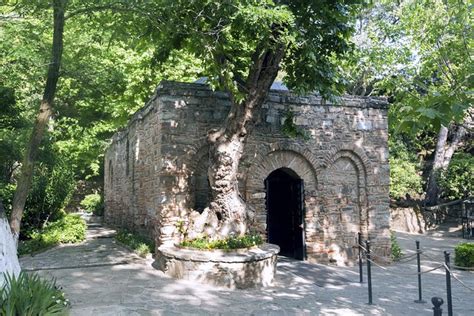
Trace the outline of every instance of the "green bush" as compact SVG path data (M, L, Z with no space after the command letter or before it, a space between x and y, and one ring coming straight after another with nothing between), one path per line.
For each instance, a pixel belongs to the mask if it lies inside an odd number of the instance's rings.
M418 171L417 164L409 161L402 158L393 158L389 158L390 170L390 197L397 199L405 198L407 194L411 196L415 196L422 192L422 178Z
M18 252L21 255L38 251L63 243L75 243L83 241L86 235L86 224L84 220L77 215L69 214L54 222L49 223L42 229L31 233L28 240L20 241Z
M262 244L263 240L261 236L254 234L246 235L241 237L237 237L231 236L225 239L211 240L208 238L199 238L191 240L185 240L179 244L184 247L189 247L199 249L220 249L227 250L247 248Z
M447 170L440 173L439 179L439 183L441 190L441 197L448 200L453 200L465 198L474 195L474 156L464 153L459 153L454 155Z
M85 196L83 200L79 203L84 209L85 211L89 213L93 213L96 215L101 215L103 212L103 200L100 194L96 193L94 194L90 194Z
M16 186L17 185L13 184L0 183L0 199L2 199L2 202L4 206L6 212L8 217L11 211L11 204Z
M35 169L35 175L33 179L31 190L26 203L22 221L22 227L23 233L29 234L29 232L41 229L46 222L56 221L61 218L63 208L69 201L74 190L75 184L74 174L69 166L65 162L57 161L52 166L45 163L39 164Z
M146 257L150 253L154 253L155 245L154 241L150 240L150 239L132 232L125 230L121 230L117 232L116 239L118 241L129 247L141 257Z
M414 149L409 149L407 144L401 136L394 136L390 135L389 142L390 158L389 156L390 174L390 198L399 199L405 198L407 194L411 196L415 196L421 193L423 189L422 186L422 178L419 164L417 161L417 157Z
M391 256L392 260L396 261L400 259L402 256L402 251L400 246L399 245L395 235L394 232L391 232Z
M474 243L470 243L466 242L467 243L462 243L458 244L455 248L455 265L462 267L473 267L474 269Z
M41 279L38 275L21 272L18 277L6 275L6 283L4 287L0 289L0 315L4 316L29 315L67 315L67 312L69 304L62 291L59 290L54 281L48 281Z

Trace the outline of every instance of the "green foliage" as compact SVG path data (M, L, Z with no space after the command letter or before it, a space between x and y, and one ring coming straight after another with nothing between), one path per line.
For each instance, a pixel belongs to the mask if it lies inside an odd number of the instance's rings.
M86 224L84 220L77 215L68 214L56 221L48 223L43 229L31 232L28 240L20 241L18 251L19 255L27 254L43 250L62 243L77 243L85 240L86 232Z
M141 27L154 19L152 15L161 11L150 2L95 0L91 1L69 1L66 12L67 19L64 34L64 46L60 77L54 108L54 118L51 122L48 132L55 154L61 157L73 171L76 177L84 179L101 176L102 161L108 138L119 128L123 127L131 115L147 101L159 81L164 79L186 81L192 81L200 77L201 68L200 63L193 55L183 51L176 50L160 65L156 65L154 52L157 41L146 41L148 32ZM22 150L26 145L29 125L34 119L40 102L51 51L52 23L52 2L22 1L9 6L0 5L0 39L0 129L0 168L7 164L4 174L11 176L11 166L21 160ZM16 131L3 127L7 123L16 126Z
M90 194L85 196L83 200L79 204L87 211L85 212L94 213L95 215L99 215L103 214L104 205L103 204L102 196L97 193L93 193L95 194Z
M416 154L409 150L401 138L391 136L389 142L390 155L389 159L390 171L390 197L396 199L402 199L409 195L412 197L422 192L422 179L419 165L416 161Z
M254 59L269 51L286 50L281 66L285 75L284 80L291 89L300 92L318 90L326 96L341 90L341 79L337 74L337 59L351 48L347 41L353 29L351 24L355 10L366 1L356 0L340 2L336 5L330 2L300 1L274 1L270 0L260 1L212 1L162 0L157 3L166 19L159 28L155 28L156 37L160 39L160 52L156 59L165 60L170 53L177 49L183 49L193 54L199 59L203 61L204 71L214 86L230 91L237 101L245 98L252 83L249 77Z
M438 177L439 181L439 185L442 191L441 197L448 200L453 200L465 198L474 195L474 156L467 153L456 153L453 157L447 170L441 172L440 176Z
M389 158L390 170L390 197L397 199L405 198L407 194L413 197L413 196L422 192L422 178L419 173L417 169L417 165L409 161L404 160L400 158Z
M16 188L16 185L10 184L5 184L1 182L0 183L0 197L2 200L5 210L7 214L10 214L11 210L11 202L13 198L14 192Z
M41 229L45 222L50 221L55 221L61 217L63 209L69 201L75 187L75 181L74 174L70 167L64 161L60 160L46 163L41 162L37 165L31 189L25 206L25 210L22 222L23 227L26 232L34 230ZM55 160L54 152L50 153ZM50 159L43 157L43 160Z
M228 250L237 249L248 248L262 244L263 240L261 236L256 234L251 234L240 237L230 236L224 239L211 240L207 237L190 240L186 240L180 243L180 246L206 250L215 249L219 249Z
M363 94L382 94L390 96L393 103L389 112L391 125L395 129L415 134L421 129L428 128L438 130L441 124L448 126L451 121L462 121L466 110L472 105L472 80L473 66L471 53L474 39L470 13L472 9L469 0L395 1L381 0L376 2L373 8L368 8L360 16L357 24L358 34L354 39L356 49L352 59L340 62L349 81L348 88L352 93Z
M18 277L14 276L6 275L6 285L0 289L0 315L5 316L11 316L20 315L24 316L43 315L67 315L68 311L69 301L65 297L63 292L55 285L55 280L49 281L41 279L37 274L29 274L22 271Z
M285 136L292 138L300 138L304 140L308 140L310 138L306 130L303 129L297 126L296 125L294 121L294 113L290 110L288 110L285 115L284 120L282 127L282 131Z
M142 257L146 257L150 253L154 253L155 249L155 245L154 241L148 238L132 232L123 229L118 231L116 236L116 240L131 248L135 252Z
M391 256L392 260L397 261L402 258L402 252L401 248L398 243L397 239L394 233L394 232L391 231L390 239L391 241Z
M454 250L455 250L455 259L454 261L456 266L474 268L474 243L470 243L466 242L467 243L461 243L457 245L456 246Z

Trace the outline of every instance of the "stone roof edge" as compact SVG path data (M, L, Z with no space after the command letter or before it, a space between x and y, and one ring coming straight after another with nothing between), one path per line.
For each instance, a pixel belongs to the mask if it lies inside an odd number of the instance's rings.
M118 130L111 138L110 143L106 150L108 150L112 144L118 141L123 139L128 133L129 129L136 121L141 120L147 116L151 111L154 107L154 102L160 94L158 92L160 89L160 84L155 90L151 98L147 101L143 107L136 111L128 121L126 125Z
M229 99L228 94L222 91L214 91L208 84L198 83L188 83L172 81L161 81L155 90L152 96L141 109L137 110L130 119L125 127L116 132L111 139L111 144L124 138L128 133L129 127L137 121L146 117L153 108L154 102L159 96L170 95L197 96L211 96L223 99ZM339 106L343 106L367 108L381 108L386 109L390 106L386 97L372 97L345 95L340 98L341 103L332 103L328 100L324 100L321 96L315 93L304 96L297 95L289 91L279 90L271 90L266 100L275 103L284 103L306 105Z
M275 103L286 103L306 105L327 105L356 107L369 108L389 108L387 97L362 96L346 95L339 98L342 103L333 103L328 100L324 100L319 94L313 93L306 95L298 95L289 91L281 90L270 90L267 102L268 101ZM229 94L221 91L213 91L208 84L198 83L187 83L171 81L161 81L157 88L157 95L168 95L201 96L210 96L227 99Z

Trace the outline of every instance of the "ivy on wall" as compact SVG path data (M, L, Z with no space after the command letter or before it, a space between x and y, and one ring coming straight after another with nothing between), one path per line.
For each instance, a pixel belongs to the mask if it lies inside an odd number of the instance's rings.
M295 124L295 119L294 121L295 116L293 111L289 110L287 110L284 117L284 121L282 125L282 131L284 135L290 138L299 138L306 141L310 139L310 137L306 131L300 127Z

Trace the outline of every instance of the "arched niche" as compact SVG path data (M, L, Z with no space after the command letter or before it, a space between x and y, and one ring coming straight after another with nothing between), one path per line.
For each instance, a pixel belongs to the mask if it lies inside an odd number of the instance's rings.
M323 169L320 174L320 182L323 207L324 211L319 215L322 217L325 229L324 233L326 242L329 248L329 260L341 265L345 265L354 260L357 253L356 249L358 232L361 232L365 239L368 235L368 229L369 225L368 218L367 191L367 167L362 159L354 152L347 150L340 150L333 155L327 162L327 168Z
M203 145L193 156L192 163L190 164L191 174L189 180L190 196L189 207L194 210L201 212L207 207L210 201L211 197L211 192L208 178L209 156L209 148L207 145Z
M256 157L250 163L250 168L248 169L244 192L247 203L255 210L255 219L252 228L264 235L267 233L267 217L265 180L271 173L278 169L291 170L292 174L302 180L304 184L304 192L303 201L305 210L304 219L307 222L312 222L315 212L314 207L315 207L317 192L317 180L314 165L305 155L294 150L284 149L278 149ZM315 232L309 232L311 235Z

